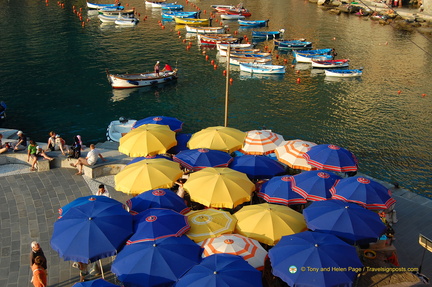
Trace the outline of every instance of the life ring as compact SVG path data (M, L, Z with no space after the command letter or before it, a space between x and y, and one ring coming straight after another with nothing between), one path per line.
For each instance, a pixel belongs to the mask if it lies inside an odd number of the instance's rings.
M376 252L370 249L366 249L363 253L364 257L368 259L375 259L377 255Z

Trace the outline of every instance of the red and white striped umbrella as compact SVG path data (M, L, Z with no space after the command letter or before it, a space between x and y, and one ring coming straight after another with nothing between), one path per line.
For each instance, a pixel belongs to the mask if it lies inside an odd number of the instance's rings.
M293 169L308 170L306 171L318 169L307 163L306 159L302 155L307 152L311 147L316 145L315 143L301 140L299 139L296 140L292 140L284 142L279 146L275 149L275 153L279 161L286 164Z
M252 130L247 132L247 135L244 141L243 147L240 151L245 154L259 155L263 155L271 153L281 144L284 140L282 136L273 132L270 130Z
M236 255L240 256L250 264L250 265L259 270L262 270L264 266L264 263L267 252L260 244L258 241L238 234L224 234L214 238L209 238L199 243L204 250L202 256L204 258L213 254L223 253Z

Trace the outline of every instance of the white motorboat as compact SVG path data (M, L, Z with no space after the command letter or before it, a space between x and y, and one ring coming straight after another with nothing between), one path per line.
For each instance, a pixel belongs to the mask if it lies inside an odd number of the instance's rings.
M110 123L107 129L107 134L106 132L107 139L108 141L119 142L121 137L128 133L132 128L136 121L137 120L131 119L125 119L124 117L120 117L119 120L115 120Z

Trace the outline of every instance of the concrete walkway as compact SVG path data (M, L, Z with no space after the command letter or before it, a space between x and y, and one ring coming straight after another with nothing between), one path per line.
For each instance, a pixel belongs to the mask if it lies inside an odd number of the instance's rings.
M58 209L78 197L89 195L96 191L98 180L90 182L88 178L74 175L75 169L55 168L45 172L37 172L11 175L0 177L0 202L1 220L0 239L1 245L0 268L0 286L16 287L31 286L30 280L29 257L31 241L36 240L40 242L48 261L49 281L49 286L71 286L79 280L78 270L71 267L71 262L60 259L57 253L51 249L49 244L53 229L53 225L58 215ZM432 201L402 189L394 189L394 196L397 200L396 208L399 221L394 227L396 232L396 239L395 244L401 265L405 267L419 267L423 253L423 248L419 246L418 241L419 232L432 239ZM423 264L423 273L432 278L432 254L427 251ZM111 186L107 187L114 198L122 202L126 201L129 197L122 193L115 191ZM107 278L114 283L118 283L113 275L108 271ZM109 270L109 259L104 259L105 269Z

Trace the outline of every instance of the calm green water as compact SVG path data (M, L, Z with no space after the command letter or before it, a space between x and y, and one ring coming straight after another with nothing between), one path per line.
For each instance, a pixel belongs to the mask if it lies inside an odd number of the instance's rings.
M80 133L86 143L104 141L106 128L110 121L122 116L138 119L153 115L173 116L185 122L184 132L194 133L205 127L224 124L225 79L215 50L205 50L209 58L207 62L195 40L190 40L192 47L189 51L183 41L185 29L172 23L165 23L165 30L159 26L160 10L147 8L142 0L121 1L138 10L141 21L146 15L148 19L131 28L121 28L109 25L102 25L94 15L88 14L83 0L68 1L63 9L54 1L0 0L0 98L8 104L8 117L1 126L20 129L39 141L46 141L49 130L55 130L67 140ZM298 0L245 0L245 4L252 12L251 20L270 19L268 30L286 29L285 38L304 37L313 42L316 48L335 47L339 58L350 58L352 68L364 67L363 77L358 80L330 81L306 65L291 66L292 55L274 51L274 63L289 62L287 72L283 77L252 77L235 69L231 73L234 82L230 89L229 125L245 131L267 127L289 139L302 139L319 143L331 143L350 149L359 159L360 171L380 179L395 182L420 194L431 196L431 145L432 77L430 40L417 33L403 32L349 15L333 15L306 1ZM156 60L176 65L180 71L180 78L177 83L165 86L119 91L112 91L105 74L106 67L113 72L136 72L151 71ZM210 5L234 3L224 0L214 3L202 0L194 2L202 10L210 11ZM83 20L90 19L83 29L71 6L83 9ZM272 49L272 42L262 42L257 47ZM239 29L235 22L226 23L232 32ZM243 29L238 32L250 38L251 30ZM209 61L214 59L219 66L215 71ZM190 12L196 9L179 0Z

